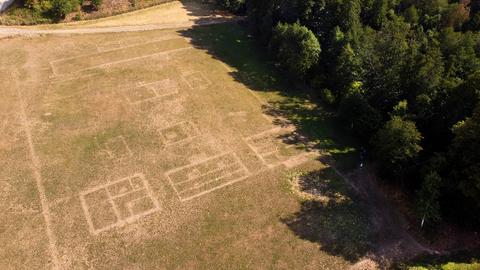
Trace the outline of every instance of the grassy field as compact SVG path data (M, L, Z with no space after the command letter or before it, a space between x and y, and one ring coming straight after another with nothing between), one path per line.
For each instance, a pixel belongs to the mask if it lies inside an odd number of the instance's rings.
M319 160L329 154L333 155L345 169L356 165L354 142L337 130L333 116L301 95L279 75L240 25L225 24L187 29L131 33L13 38L0 42L0 94L0 207L5 210L0 213L0 269L274 269L346 269L368 253L370 245L365 214L341 178ZM306 199L292 191L291 175L314 176L327 198L321 201Z

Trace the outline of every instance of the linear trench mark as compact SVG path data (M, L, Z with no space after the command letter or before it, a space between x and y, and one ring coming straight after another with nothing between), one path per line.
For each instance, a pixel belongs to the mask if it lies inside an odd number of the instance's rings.
M39 194L40 201L42 209L42 214L44 218L47 236L48 237L49 247L52 259L53 265L53 269L59 269L58 251L54 234L52 230L52 226L51 215L45 190L43 183L42 177L40 171L41 166L40 161L36 153L33 142L32 134L30 129L26 112L26 107L23 98L22 92L16 83L17 94L19 99L21 122L24 128L26 136L32 163L32 170L35 180L36 184ZM12 73L12 77L17 78L16 74Z

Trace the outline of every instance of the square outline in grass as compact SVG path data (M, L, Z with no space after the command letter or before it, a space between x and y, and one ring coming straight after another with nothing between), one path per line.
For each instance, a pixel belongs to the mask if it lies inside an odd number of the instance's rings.
M193 71L195 72L191 72L184 74L181 75L186 84L193 90L203 88L211 85L212 83L205 75L203 72L199 71ZM200 74L199 75L204 82L201 85L197 86L192 85L191 82L186 78L190 76L195 76L196 74Z
M113 137L106 140L106 141L103 145L104 151L109 157L110 160L115 160L113 159L122 160L129 158L133 156L133 153L130 148L124 137L125 136L120 135L120 136ZM116 157L110 146L110 145L115 139L120 139L124 146L126 150L127 154L119 157ZM102 148L98 142L97 140L97 144L98 144L100 148Z
M159 131L162 141L166 146L170 146L183 143L187 141L189 141L201 135L197 127L192 122L188 121L182 121L161 129ZM186 132L186 133L190 135L183 139L177 141L171 142L169 142L169 139L165 137L165 136L162 132L169 129L173 128L177 126L186 126L184 125L188 125L190 126L190 130L194 132L190 133ZM187 130L183 129L184 132Z
M107 231L116 227L121 227L125 225L136 221L143 217L161 210L161 208L152 191L144 175L140 173L138 173L131 176L107 183L82 192L79 195L82 207L90 231L94 236L102 232ZM96 229L92 220L92 214L90 213L89 206L85 198L88 195L102 190L105 190L110 204L116 216L116 222L100 228ZM120 198L134 192L140 191L145 190L145 196L131 201L128 203L141 199L146 198L150 199L154 207L141 213L133 214L131 216L122 219L117 208L118 207L114 201L114 199ZM126 193L112 196L109 188L117 184L126 181L128 181L133 190ZM131 179L140 178L143 184L143 188L135 189Z

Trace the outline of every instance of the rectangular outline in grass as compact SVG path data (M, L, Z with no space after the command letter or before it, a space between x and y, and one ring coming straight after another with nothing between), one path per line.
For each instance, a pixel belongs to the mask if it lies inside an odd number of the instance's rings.
M181 76L184 81L188 86L189 88L193 90L203 88L212 85L212 83L202 71L194 71L192 72L187 73L183 74L182 72ZM206 83L197 87L195 87L192 85L190 83L186 78L186 76L197 74L198 73Z
M285 160L272 163L267 162L265 159L266 156L271 154L278 153L278 149L274 151L262 153L259 151L258 147L255 147L251 142L252 139L258 138L267 135L276 133L282 131L288 131L290 130L280 127L276 127L248 137L242 138L247 145L264 164L269 168L273 168L279 165L284 165L290 167L289 163L296 159L301 159L302 157L311 153L303 153L293 156L289 157ZM286 148L293 148L295 145L287 145Z
M133 105L137 105L146 102L157 100L162 98L179 94L179 86L173 89L173 91L169 93L165 94L160 94L157 92L159 91L152 88L149 88L149 85L152 85L169 79L163 79L165 80L161 80L148 83L143 83L135 87L121 90L122 94L129 104ZM142 99L144 100L133 101L127 96L126 92L129 91L139 88L141 88L144 87L153 92L154 96L150 98Z
M246 179L251 176L251 172L247 168L234 152L226 152L221 154L213 156L203 160L184 166L173 169L166 172L165 175L170 185L171 185L180 201L183 202L188 201L201 196L205 195L214 191L233 184L241 181ZM242 168L234 172L240 171L244 171L245 175L209 189L184 198L181 196L181 192L178 191L170 176L172 174L176 172L197 166L203 164L207 162L227 155L232 155L236 161ZM217 180L212 180L202 184L202 186L216 181ZM230 172L224 175L232 174Z
M124 63L137 60L156 56L165 55L169 55L169 54L187 50L194 49L194 47L190 46L185 46L187 47L182 47L175 49L163 51L151 54L144 55L136 57L128 58L120 60L109 62L88 67L79 69L74 71L63 74L58 74L57 70L53 63L58 62L64 60L69 60L82 57L114 51L114 50L86 55L80 57L76 57L67 59L63 59L55 60L50 62L51 70L55 77L60 76L67 76L73 74L77 74L77 73L98 68L102 68L107 67L113 65ZM121 48L115 50L125 49L131 47L135 46L128 46Z
M160 129L159 131L162 141L163 142L165 146L172 146L184 143L185 142L190 141L200 136L200 133L198 129L195 124L189 121L181 121L174 124L164 128ZM166 130L179 125L189 125L191 126L194 133L186 138L181 140L169 143L167 143L167 139L165 137L162 133L162 131Z
M132 223L138 220L143 217L162 210L152 191L143 173L138 173L131 176L127 177L92 188L82 192L79 195L83 211L90 231L93 235L97 235L102 232L112 229L116 227L121 227L127 224ZM135 190L127 193L115 196L112 196L107 188L121 182L128 180L131 186L131 179L135 178L137 177L142 179L146 196L142 197L143 198L148 197L153 202L154 208L149 210L129 217L122 220L113 199L117 198L122 197L131 193L142 189ZM85 198L87 195L103 189L105 189L109 201L115 214L117 221L114 223L96 230L94 224L93 226L92 216Z
M124 137L125 136L119 135L121 136L116 136L109 139L107 139L107 140L104 144L105 151L112 161L113 160L123 160L129 158L133 156L133 152L131 150ZM123 144L124 145L126 150L127 150L127 154L123 156L117 157L114 154L110 146L113 141L117 139L121 139L120 140ZM100 144L99 147L101 147ZM98 145L98 140L97 143Z
M72 60L85 57L92 56L108 52L118 51L119 50L131 48L138 46L150 44L155 43L162 41L168 41L177 39L179 40L183 38L172 38L170 39L156 39L156 40L139 43L135 43L130 45L122 46L117 48L109 49L111 50L98 51L98 47L96 43L95 46L97 50L97 52L90 53L69 57L61 58L49 61L50 65L57 62Z

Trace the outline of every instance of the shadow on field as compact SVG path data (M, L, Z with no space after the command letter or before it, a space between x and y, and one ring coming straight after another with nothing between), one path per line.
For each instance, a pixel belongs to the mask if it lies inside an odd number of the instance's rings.
M194 21L196 25L202 25L214 23L219 22L224 22L232 19L232 15L221 10L216 9L213 3L202 2L193 0L180 0L185 10L189 16L198 17Z
M350 171L358 167L358 155L356 149L356 142L342 131L336 123L335 115L327 110L311 102L312 97L303 90L289 82L280 72L269 56L259 46L248 33L245 26L240 23L228 23L194 27L190 29L178 31L181 35L190 39L193 46L206 51L213 57L231 67L230 75L236 80L261 95L269 96L264 100L270 100L262 106L263 111L275 119L274 124L281 126L293 124L296 128L295 134L289 137L302 138L285 142L329 153L336 161L337 167L343 171ZM327 203L322 203L315 201L302 201L300 210L292 215L281 220L285 224L300 238L319 244L321 250L333 255L342 257L349 261L353 261L369 253L368 236L368 218L357 202L351 199L339 201L331 200ZM270 92L276 94L269 97ZM347 185L341 180L343 186Z
M193 46L205 51L231 68L230 74L235 80L251 89L268 101L263 106L263 112L275 118L274 125L295 125L296 132L286 137L299 138L284 141L302 148L315 149L328 154L318 158L326 165L335 165L337 176L342 176L340 182L347 187L348 192L337 187L331 187L337 192L343 192L348 200L330 200L326 203L310 200L302 202L299 211L282 220L299 238L318 243L323 251L353 261L368 254L372 258L380 265L389 265L390 261L401 260L431 251L416 240L409 232L408 225L378 186L373 169L368 166L359 170L358 143L341 127L335 115L315 102L315 94L291 83L278 68L266 49L261 48L248 33L246 26L239 22L194 27L190 29L179 31L181 35L190 39Z
M248 33L246 26L239 22L194 27L190 29L179 31L181 35L190 39L194 47L205 50L213 57L224 63L233 70L230 74L234 79L256 92L267 94L272 91L282 97L276 98L263 105L263 109L265 113L275 118L276 125L294 124L297 133L308 140L310 148L314 148L326 151L334 157L339 168L346 171L352 170L358 166L359 155L356 150L356 141L347 135L338 125L334 115L323 108L311 102L312 96L300 90L281 74L269 55L264 54L267 50L262 50Z
M367 230L368 226L368 219L356 205L352 201L340 202L331 201L325 204L314 201L305 201L301 203L301 209L296 213L282 220L296 235L302 239L320 244L320 249L331 255L340 256L349 261L354 262L367 254L370 249L369 246Z
M371 250L369 239L372 237L369 234L369 220L363 204L355 197L342 178L338 176L332 168L328 167L322 169L304 173L289 181L295 181L298 191L302 193L303 200L298 211L285 218L281 219L299 238L320 244L320 249L332 255L340 256L349 261L354 262L368 254Z

